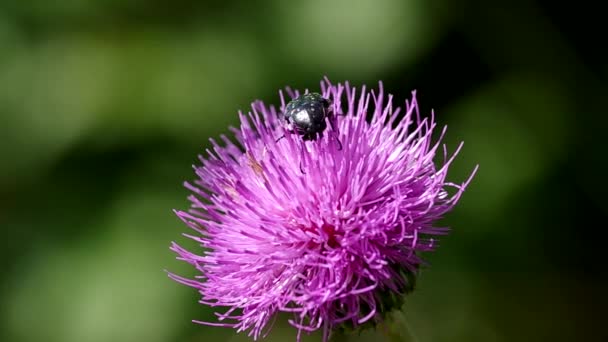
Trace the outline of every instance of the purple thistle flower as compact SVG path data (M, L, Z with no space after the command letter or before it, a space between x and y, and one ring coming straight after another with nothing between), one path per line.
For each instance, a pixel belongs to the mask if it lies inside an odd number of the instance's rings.
M322 96L330 101L337 125L335 136L328 129L317 141L304 141L296 134L287 133L285 139L275 141L285 133L280 116L286 105L282 92L280 111L259 101L252 103L252 112L240 115L241 129L232 129L236 142L223 135L221 145L212 139L213 149L200 159L202 166L194 166L198 179L185 185L192 193L190 210L175 212L197 235L189 236L204 248L199 256L173 243L171 248L180 259L192 264L202 274L193 280L170 274L171 278L197 289L202 296L200 303L227 308L224 313L216 313L219 322L194 322L208 325L230 327L246 332L255 339L266 335L276 314L286 312L294 314L289 323L298 329L298 341L302 331L311 332L323 328L323 341L328 340L330 331L342 327L357 328L366 323L381 320L384 313L403 304L400 299L412 288L414 277L422 261L417 252L432 251L438 245L435 236L447 233L448 227L434 227L434 223L455 205L476 171L462 185L446 182L448 168L462 145L450 157L442 144L443 163L436 167L433 161L446 128L434 144L431 137L436 126L433 116L421 120L414 92L411 101L406 101L404 113L393 107L391 94L385 97L381 82L378 91L367 92L365 86L358 92L347 84L332 85L326 78L321 84ZM288 88L287 93L293 100L300 94ZM343 148L335 143L337 137Z

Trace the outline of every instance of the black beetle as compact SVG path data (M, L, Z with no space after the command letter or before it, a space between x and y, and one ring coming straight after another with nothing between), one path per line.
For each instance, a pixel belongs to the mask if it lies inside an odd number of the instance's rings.
M303 140L317 140L327 127L326 119L328 117L332 130L336 130L333 126L333 113L330 109L330 102L317 93L304 94L289 102L286 106L283 115L286 130L290 133L297 134L301 136ZM340 140L338 149L342 148ZM281 136L277 141L285 137Z
M298 134L305 141L316 141L327 128L326 118L329 121L332 131L335 131L334 122L334 114L330 107L330 102L318 93L306 93L292 100L287 104L283 113L283 117L286 131L292 134ZM335 137L338 143L338 150L342 150L342 145L339 139ZM277 142L286 136L284 135L277 139ZM300 164L301 171L304 172Z

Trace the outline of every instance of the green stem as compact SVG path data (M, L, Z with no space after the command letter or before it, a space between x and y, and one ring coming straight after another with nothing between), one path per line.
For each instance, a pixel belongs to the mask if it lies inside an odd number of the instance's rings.
M364 341L387 342L417 342L419 341L413 333L402 311L398 310L394 310L385 315L385 321L379 324L374 328L367 330L349 333L345 333L340 331L335 331L332 335L330 339L331 342L349 342Z
M418 340L412 331L402 311L398 310L394 310L388 314L386 318L386 321L379 325L378 330L382 331L387 341L392 342L418 342Z

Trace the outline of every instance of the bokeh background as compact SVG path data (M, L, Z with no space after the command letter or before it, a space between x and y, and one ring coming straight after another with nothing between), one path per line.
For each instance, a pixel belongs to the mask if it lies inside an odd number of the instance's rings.
M161 0L0 0L0 223L3 244L0 252L0 340L29 342L174 341L247 341L245 334L234 335L231 330L193 325L190 319L211 319L210 309L197 304L198 293L167 279L164 268L189 276L194 271L175 260L168 248L171 240L188 243L180 234L186 230L170 210L189 206L181 182L193 178L190 166L213 138L237 123L237 113L255 99L278 103L277 89L287 86L316 89L321 77L374 86L379 79L400 100L417 88L423 113L435 110L440 124L448 124L448 147L464 139L466 145L449 178L461 182L477 162L481 169L458 207L445 221L454 228L437 253L427 256L433 266L422 271L417 290L408 299L405 312L420 341L608 341L605 251L606 193L606 157L605 138L608 64L602 12L582 2L560 4L549 1L350 0L289 2ZM293 330L279 323L269 341L293 340Z

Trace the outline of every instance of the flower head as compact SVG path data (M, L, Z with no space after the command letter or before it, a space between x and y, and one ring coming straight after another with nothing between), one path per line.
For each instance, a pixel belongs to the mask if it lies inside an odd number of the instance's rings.
M462 185L446 182L448 168L461 146L450 157L441 142L445 127L438 141L433 143L431 136L436 126L433 117L421 119L414 92L402 111L393 105L392 95L384 95L381 82L378 91L357 90L346 84L332 85L327 79L321 82L321 94L328 102L336 130L328 128L316 139L309 141L287 131L281 117L287 103L281 92L281 107L266 106L260 101L254 102L250 114L240 113L241 128L232 130L236 138L221 136L222 144L212 140L213 147L194 169L198 179L185 185L192 193L190 210L175 212L197 235L188 236L205 248L196 254L173 243L172 248L180 259L192 264L201 274L195 281L170 274L173 279L198 289L202 296L201 303L223 308L216 322L197 322L203 324L225 326L248 332L255 339L265 334L270 321L280 312L292 313L294 318L288 321L302 333L323 329L325 341L331 330L347 325L354 328L381 318L383 313L401 304L401 297L412 288L413 277L423 262L418 253L433 250L437 245L436 236L447 233L447 227L438 227L433 224L455 205L474 173ZM443 162L437 167L433 160L442 145ZM290 99L298 98L299 92L286 89Z

